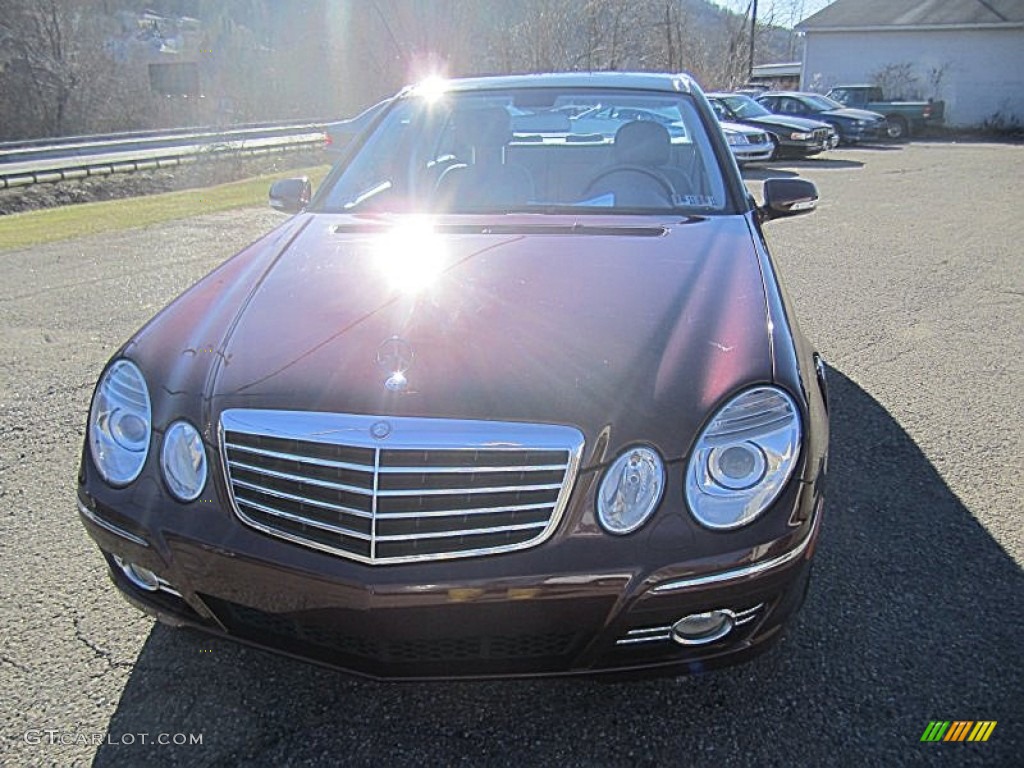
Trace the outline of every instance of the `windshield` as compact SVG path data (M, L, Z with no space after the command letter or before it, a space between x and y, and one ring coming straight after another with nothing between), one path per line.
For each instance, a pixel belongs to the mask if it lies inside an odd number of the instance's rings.
M740 119L744 119L767 116L771 114L771 112L748 96L742 95L735 95L720 98L732 112Z
M805 102L812 105L817 109L822 110L831 110L844 108L843 105L826 96L818 95L810 95L804 97Z
M332 174L316 202L316 209L337 212L428 212L459 213L510 212L649 213L671 211L699 214L723 212L727 204L726 183L692 97L682 94L589 88L571 89L535 88L409 95L396 101L347 163Z

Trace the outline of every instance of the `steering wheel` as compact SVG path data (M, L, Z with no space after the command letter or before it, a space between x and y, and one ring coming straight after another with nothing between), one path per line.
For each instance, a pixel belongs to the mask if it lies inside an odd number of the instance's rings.
M630 164L617 164L600 173L589 182L584 192L584 196L589 195L594 186L603 179L613 174L629 172L638 173L654 180L666 192L668 200L672 201L676 195L676 191L671 181L664 174L657 170L646 166Z

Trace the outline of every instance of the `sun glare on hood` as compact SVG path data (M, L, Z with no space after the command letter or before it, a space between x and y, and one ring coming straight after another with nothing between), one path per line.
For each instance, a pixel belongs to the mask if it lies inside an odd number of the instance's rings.
M446 262L446 250L444 240L436 231L432 217L426 216L416 216L403 221L381 236L375 247L375 262L393 289L406 293L418 293L430 288L436 281Z

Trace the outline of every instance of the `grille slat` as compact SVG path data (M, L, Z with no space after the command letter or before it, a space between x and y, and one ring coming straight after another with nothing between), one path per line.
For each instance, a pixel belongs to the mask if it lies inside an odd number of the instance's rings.
M507 485L496 487L474 488L434 488L418 489L378 490L377 497L403 497L442 496L446 495L455 496L462 494L480 494L503 493L525 491L546 491L559 490L562 486L561 482L552 484L530 485Z
M390 474L420 474L427 470L430 474L463 473L489 473L512 472L531 472L564 471L564 464L546 464L548 465L525 466L433 466L426 467L422 466L382 466L378 472L383 475Z
M423 511L414 513L404 512L391 513L379 512L375 516L378 521L393 519L421 518L483 515L528 511L550 508L552 504L524 504L520 505L509 505L494 507L460 508L461 509Z
M488 528L468 529L410 534L387 535L378 533L376 537L377 542L388 541L406 541L441 538L452 538L468 536L477 536L516 531L522 531L546 527L547 521L517 525L497 526Z
M236 502L241 505L252 508L269 515L282 518L303 525L308 525L343 536L369 541L371 536L366 534L330 524L322 521L289 513L236 495Z
M308 497L303 497L278 490L261 486L235 478L233 482L235 486L279 498L303 504L316 506L350 515L369 519L373 517L372 513L340 505L333 504Z
M374 496L373 490L324 480L317 477L303 476L262 467L231 460L228 465L254 473L299 483L307 483L344 492L369 496Z
M308 456L300 456L295 454L230 443L226 446L233 451L240 451L278 459L341 469L359 472L367 472L372 473L373 469L372 465L363 465Z
M211 607L232 633L253 639L262 644L270 643L292 650L295 642L311 645L332 653L375 662L406 663L500 660L531 658L560 657L571 652L579 637L577 633L447 635L438 637L396 638L391 635L378 636L353 634L352 626L338 625L323 618L270 613L208 595L201 595L202 600Z
M583 435L576 429L563 426L269 410L231 409L221 415L222 459L237 517L258 530L310 547L371 564L444 559L500 553L539 545L552 534L568 501L583 447Z

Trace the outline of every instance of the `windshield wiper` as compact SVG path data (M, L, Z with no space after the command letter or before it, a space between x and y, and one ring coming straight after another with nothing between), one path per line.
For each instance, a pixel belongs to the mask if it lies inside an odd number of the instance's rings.
M349 211L382 192L386 191L392 188L392 182L385 180L365 191L354 199L344 204L341 208L345 211Z

